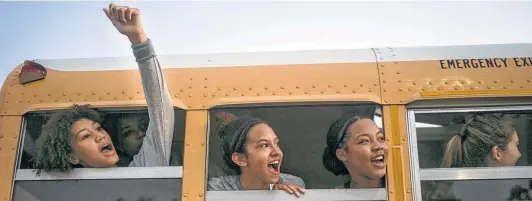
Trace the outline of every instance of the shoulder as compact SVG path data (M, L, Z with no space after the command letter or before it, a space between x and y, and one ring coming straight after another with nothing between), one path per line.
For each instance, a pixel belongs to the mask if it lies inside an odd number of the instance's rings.
M282 179L282 184L290 184L297 185L302 187L306 187L305 186L304 180L299 177L293 175L287 174L280 174L280 178Z
M226 175L228 176L224 176L212 178L208 179L207 190L218 191L238 190L236 182L237 182L237 175Z

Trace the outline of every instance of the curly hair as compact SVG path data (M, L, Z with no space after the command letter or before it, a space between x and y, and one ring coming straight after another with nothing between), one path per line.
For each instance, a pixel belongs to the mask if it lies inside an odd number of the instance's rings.
M69 139L71 127L74 123L83 118L100 123L103 118L97 110L89 108L89 105L73 105L72 109L55 113L50 116L48 121L43 126L42 132L36 142L37 150L37 155L33 160L35 169L37 169L37 174L40 174L41 170L67 172L76 166L70 163L68 159L68 154L72 152L72 148Z

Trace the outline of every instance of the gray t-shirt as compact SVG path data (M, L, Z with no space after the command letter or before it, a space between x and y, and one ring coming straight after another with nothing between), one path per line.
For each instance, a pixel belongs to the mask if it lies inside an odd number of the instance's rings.
M209 179L207 187L208 192L209 191L230 191L245 190L241 184L240 181L240 175L229 175L227 176L223 176ZM305 188L305 184L303 180L300 178L292 175L286 174L280 174L279 182L277 183L282 184L288 184L297 185Z

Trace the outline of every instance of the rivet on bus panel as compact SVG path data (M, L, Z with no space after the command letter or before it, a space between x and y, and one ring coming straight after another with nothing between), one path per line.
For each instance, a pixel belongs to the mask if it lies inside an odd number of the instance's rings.
M300 88L299 85L296 85L296 88L299 89Z
M449 84L449 82L447 81L443 82L446 84Z
M384 80L382 80L382 83L386 83L386 81Z
M204 87L205 89L209 87L207 86L206 84Z
M230 94L229 93L225 93L225 96L229 96Z
M201 143L201 146L205 146L205 143Z
M268 90L268 87L263 88L266 90Z
M396 74L401 74L401 73L397 71Z
M188 194L186 193L182 195L185 197L188 197Z
M329 83L328 88L332 88L332 84L331 86Z
M203 109L204 108L208 107L206 105L202 105Z
M208 80L208 78L206 77L204 77L204 80Z
M372 90L370 89L368 89L368 92L372 92Z
M483 84L483 82L481 81L476 82L479 84Z
M514 81L512 80L510 80L510 83L514 83Z
M341 91L340 90L336 90L336 93L340 93Z
M216 89L219 91L221 91L221 88L219 87Z
M388 103L388 100L384 100L385 103Z
M257 95L260 96L261 95L260 92L257 92Z
M72 101L74 99L70 98L69 97L69 101Z
M241 93L241 96L245 96L245 94L243 93Z
M253 88L251 87L249 87L249 90L253 90Z
M49 92L48 96L52 96L51 92L50 94Z
M214 93L212 93L212 97L215 97L217 95Z
M67 94L68 93L63 93L63 96L66 96Z
M6 101L6 103L9 103L9 101Z
M126 91L124 90L123 89L122 94L126 94Z
M280 86L281 89L284 89L284 86Z
M421 88L422 91L426 91L426 88Z
M186 143L186 146L190 146L190 144L188 143Z
M82 95L82 92L78 92L77 94L78 96Z
M55 102L59 102L59 100L57 99L55 99Z
M352 90L353 94L354 93L358 92L356 90Z
M207 94L205 93L204 92L203 97L207 97Z
M140 94L140 90L137 90L137 94Z
M492 86L488 86L487 89L493 89L493 87Z
M194 78L189 78L190 81L194 80L192 79Z
M406 193L410 194L411 192L412 191L408 189L407 188Z
M503 86L504 89L508 89L508 87L507 86Z
M277 95L277 93L275 92L271 93L274 95Z
M492 81L495 83L498 83L498 81L496 80Z
M443 87L438 87L439 92L440 91L443 90Z
M86 98L83 100L88 101L88 99Z
M387 92L387 89L383 89L384 92Z
M418 84L414 81L411 83L414 85Z
M114 100L118 100L118 97L116 96L115 95Z
M380 67L385 67L385 65L380 65Z
M199 197L203 197L203 193L199 193Z
M129 99L133 99L133 96L129 96ZM175 97L178 98L179 97L176 93Z
M308 94L309 94L309 91L306 91L303 93Z
M37 95L35 94L32 96L37 97Z
M97 99L102 100L103 100L103 97L100 97Z
M183 90L181 87L180 92L184 92L184 88Z
M312 88L316 88L316 86L314 85L312 85Z
M475 90L477 88L473 86L470 87L471 90Z
M520 88L524 88L524 86L522 85L520 85Z
M347 82L345 85L344 83L344 87L348 87L348 86Z
M398 91L403 91L403 89L399 88Z
M44 102L44 100L40 100L40 102Z
M531 81L532 80L528 80L526 81L530 83Z
M192 85L189 85L188 88L191 89L192 89Z
M404 101L402 100L398 101L401 103L404 103Z
M237 90L237 88L235 87L233 87L233 90Z
M289 95L292 95L293 93L294 92L289 92ZM322 93L323 93L323 92L322 91Z
M192 97L191 93L190 95L189 93L188 97Z
M459 90L461 88L457 86L454 87L455 90Z

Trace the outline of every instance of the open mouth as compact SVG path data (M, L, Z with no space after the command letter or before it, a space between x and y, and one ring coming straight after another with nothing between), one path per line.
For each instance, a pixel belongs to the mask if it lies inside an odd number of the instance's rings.
M385 162L384 155L379 155L375 156L375 157L371 159L371 163L374 165L379 166L384 166L385 164Z
M268 164L268 168L270 171L271 172L275 174L279 174L280 172L280 161L278 160L274 160L276 161L272 161Z
M114 150L114 148L112 144L106 144L101 148L101 152L105 154L112 154Z

